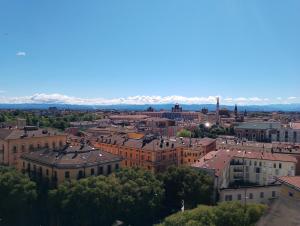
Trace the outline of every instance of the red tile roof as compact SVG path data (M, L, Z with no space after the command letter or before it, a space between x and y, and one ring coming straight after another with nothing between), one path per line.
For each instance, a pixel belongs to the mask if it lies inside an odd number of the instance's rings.
M293 186L298 189L300 189L300 176L293 176L295 177L288 176L284 176L286 177L282 177L278 178L279 181L285 184Z

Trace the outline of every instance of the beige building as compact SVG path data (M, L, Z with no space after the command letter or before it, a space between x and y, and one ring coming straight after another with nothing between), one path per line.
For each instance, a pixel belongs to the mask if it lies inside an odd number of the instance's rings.
M119 169L122 158L118 156L91 147L86 145L76 146L65 145L65 146L57 150L53 150L45 149L33 152L23 154L21 157L17 168L24 173L27 173L30 177L37 178L44 178L53 185L56 185L65 181L65 180L78 179L90 176L101 175L107 175L114 171Z
M37 150L41 148L51 148L55 149L56 148L63 147L66 143L67 136L64 134L54 130L44 129L39 129L36 127L27 126L22 129L0 129L0 164L12 166L16 166L20 157L24 153L28 153Z
M279 184L273 184L275 185L259 186L255 186L236 188L229 188L221 189L220 192L219 200L220 202L227 201L236 201L241 202L245 204L256 203L269 204L271 200L278 198L280 194L281 185Z

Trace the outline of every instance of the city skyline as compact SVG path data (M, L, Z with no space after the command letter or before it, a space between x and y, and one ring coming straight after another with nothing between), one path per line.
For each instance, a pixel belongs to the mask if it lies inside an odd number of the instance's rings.
M170 103L195 104L215 103L215 97L220 96L223 104L279 104L300 103L300 95L298 85L300 81L300 46L298 41L300 37L300 17L299 13L300 5L299 1L288 1L284 3L277 1L268 2L254 1L249 2L231 1L204 2L194 1L185 2L177 1L129 1L117 3L93 1L86 3L63 1L40 2L31 0L19 4L15 1L4 1L0 3L0 40L1 44L0 59L0 103L43 103L54 102L74 104L152 104Z

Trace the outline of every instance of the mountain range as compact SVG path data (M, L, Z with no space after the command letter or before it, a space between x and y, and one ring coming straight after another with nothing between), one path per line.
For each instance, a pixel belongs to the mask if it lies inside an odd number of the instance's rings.
M153 107L156 111L163 110L170 110L175 104L170 104L138 105L129 105L125 104L111 105L75 105L50 103L32 104L28 104L0 104L0 109L21 109L25 110L34 109L47 109L50 107L56 107L59 109L84 110L111 110L134 111L145 111L149 106ZM300 112L300 103L298 104L280 104L258 105L248 105L238 106L238 111L264 111L268 112L275 111ZM185 104L180 105L184 111L199 111L203 108L207 108L209 111L213 111L216 109L216 105L212 104L190 104L192 105ZM225 108L229 110L233 110L235 106L229 105L221 105L220 108Z

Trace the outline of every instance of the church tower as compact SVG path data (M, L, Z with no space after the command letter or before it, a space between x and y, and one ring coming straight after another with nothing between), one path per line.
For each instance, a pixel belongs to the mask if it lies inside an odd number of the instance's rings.
M217 97L216 113L216 124L219 125L220 119L219 113L220 109L219 101L219 97Z
M237 104L235 104L234 113L235 117L239 116L238 115L238 111Z

